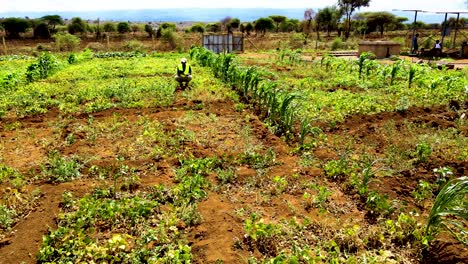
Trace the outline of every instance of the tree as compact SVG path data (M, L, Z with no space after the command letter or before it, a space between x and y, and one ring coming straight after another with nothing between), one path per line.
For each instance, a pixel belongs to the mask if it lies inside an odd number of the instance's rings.
M131 26L131 30L133 33L134 34L140 31L141 31L141 29L140 25L136 24L132 24Z
M79 17L73 17L68 27L68 32L71 34L82 33L86 32L87 24Z
M297 19L287 19L287 20L280 24L281 31L284 32L291 32L295 31L299 32L300 30L299 24L300 26L300 21Z
M7 38L16 39L20 38L20 33L24 33L30 26L30 25L26 19L20 18L16 18L10 17L12 18L7 18L3 20L2 25L4 29L6 32L6 36Z
M173 31L173 32L177 31L177 27L176 24L167 22L163 22L158 28L156 32L156 37L159 38L162 36L162 31L165 30ZM168 32L167 34L169 34Z
M271 30L274 29L274 23L272 19L268 17L266 18L259 18L259 19L255 21L254 29L257 31L262 32L260 33L265 34L267 30Z
M232 18L228 24L228 26L231 30L234 29L238 29L240 25L240 19L236 18Z
M351 28L351 16L352 14L355 10L361 8L359 7L369 6L369 4L370 0L338 0L338 5L341 9L345 16L346 25L345 30L345 39L349 38L349 36Z
M48 39L51 38L51 35L48 27L46 23L42 22L38 23L33 29L33 36L35 39L40 38Z
M304 19L303 28L304 40L304 44L307 44L307 39L309 35L312 30L312 22L315 16L315 11L312 9L308 9L304 11Z
M414 29L427 28L427 24L421 21L415 21L417 22L413 22L409 24L408 23L408 28L410 29Z
M464 26L468 20L467 18L459 18L458 25L457 23L457 19L454 17L449 17L447 21L447 26L451 28L455 28L456 27L460 28L464 27ZM445 22L446 21L442 22L442 26L443 26Z
M115 32L116 30L115 24L110 22L106 22L103 26L104 33L105 32Z
M95 21L96 25L95 23L96 40L97 42L101 37L101 31L100 20L99 18Z
M130 26L128 22L119 22L117 25L117 30L120 34L124 34L125 33L130 32Z
M330 36L330 32L337 27L339 21L341 16L342 16L341 10L339 9L335 6L330 6L319 10L316 16L316 18L317 22L325 28L327 32L327 35Z
M197 33L204 33L205 31L205 25L200 23L198 23L193 25L192 25L190 29L190 32Z
M409 18L397 16L395 19L394 23L387 29L390 30L401 30L406 29L406 25L403 23L409 20L407 19Z
M382 36L383 36L384 30L391 25L394 24L398 23L397 17L394 15L388 12L365 12L357 15L356 18L361 19L359 20L364 20L367 27L366 32L367 33L375 31L379 31L381 35Z
M53 35L53 34L57 33L56 26L60 25L64 25L64 22L61 16L57 15L47 15L42 17L41 18L41 19L47 26L49 33L49 35Z
M228 27L230 20L231 22L231 17L228 16L224 18L220 21L221 29L221 30L225 30L228 31L231 29Z
M242 23L239 28L239 30L243 33L247 33L245 34L250 35L250 33L253 29L254 28L252 24L253 23L247 22L249 23Z
M287 18L285 16L277 15L273 15L269 17L274 21L276 30L277 33L279 30L279 25L284 22L285 22Z
M206 25L206 31L209 32L216 32L220 31L221 27L221 24L219 23L210 23Z
M150 24L145 24L144 29L144 30L148 35L151 39L155 33L154 29L153 28Z

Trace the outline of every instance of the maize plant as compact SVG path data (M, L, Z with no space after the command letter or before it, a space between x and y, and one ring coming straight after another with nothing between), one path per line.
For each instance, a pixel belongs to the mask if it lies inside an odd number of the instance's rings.
M399 61L394 63L392 66L390 74L391 78L390 81L390 85L393 85L395 79L397 74L399 71L401 67L401 60Z
M427 221L426 232L431 237L435 236L439 231L442 228L446 229L452 235L463 244L468 245L468 233L466 229L468 224L468 176L463 177L451 180L444 186L437 196L435 200Z
M366 61L366 60L370 59L373 55L372 53L367 52L363 52L360 56L357 62L357 64L359 68L359 78L361 78L362 74L362 72L364 68Z
M217 55L203 48L193 48L191 51L191 57L199 61L202 66L210 66L215 77L222 79L225 83L230 85L242 96L246 99L252 99L251 103L258 105L261 113L263 113L268 121L276 128L278 133L287 133L292 134L293 126L296 116L296 112L292 102L299 97L281 90L277 88L277 83L263 79L263 75L259 69L255 67L244 67L237 64L235 60L235 55L231 54L221 54Z
M411 66L410 64L408 79L408 88L411 88L411 86L416 75L417 71L417 66L413 64Z
M305 140L307 136L307 135L311 135L316 136L324 132L319 128L317 127L312 127L310 120L311 119L305 118L304 117L301 121L300 125L299 144L301 148L304 148L305 144Z

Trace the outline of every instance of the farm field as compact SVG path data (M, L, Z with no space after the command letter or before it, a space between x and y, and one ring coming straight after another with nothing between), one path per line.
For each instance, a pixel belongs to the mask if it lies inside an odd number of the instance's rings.
M39 57L15 56L0 57L0 180L1 188L0 221L0 263L336 263L463 263L468 257L467 247L439 224L427 228L426 224L435 198L449 180L468 175L468 88L467 69L453 71L399 61L385 66L366 54L352 61L327 56L304 62L299 52L284 50L264 54L216 55L196 47L189 54L117 52L103 53L43 54ZM185 55L194 68L194 79L189 90L178 90L172 76L178 61ZM466 219L453 216L448 226L466 244ZM466 191L465 187L454 200L466 212Z

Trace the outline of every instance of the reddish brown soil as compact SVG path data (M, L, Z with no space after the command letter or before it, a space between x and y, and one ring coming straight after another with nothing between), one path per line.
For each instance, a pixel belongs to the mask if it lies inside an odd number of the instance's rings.
M197 206L204 219L200 224L188 229L188 240L192 250L194 263L214 263L218 260L228 263L246 263L250 255L259 256L259 251L251 252L234 246L244 235L243 218L234 213L242 209L260 212L262 216L274 222L284 218L305 217L322 222L331 227L341 228L342 223L366 223L365 212L360 210L359 202L346 195L336 183L327 181L321 168L301 168L298 156L291 154L291 148L280 138L272 134L258 118L251 114L247 121L243 114L234 111L233 102L208 102L203 109L194 112L217 116L217 122L210 127L203 124L187 124L186 128L200 134L208 133L210 139L205 142L188 142L182 147L197 157L203 157L226 154L239 154L239 146L244 144L239 135L239 128L247 124L252 128L251 142L275 150L277 163L269 172L269 177L282 176L292 183L305 182L321 182L333 191L327 210L334 211L333 218L319 213L317 209L306 210L302 205L303 191L295 184L291 184L283 194L266 183L266 179L258 178L254 170L246 166L237 169L238 178L231 187L218 192L210 191L207 199ZM53 110L42 116L19 119L3 119L0 128L0 136L4 145L4 163L30 176L38 167L46 156L46 150L40 139L56 139L63 143L65 135L72 132L72 125L85 124L89 115L64 116ZM41 243L42 237L48 229L56 227L55 219L60 210L63 191L72 191L80 197L94 188L95 182L85 179L68 183L53 185L41 183L35 184L43 191L37 207L13 227L13 231L0 244L0 263L32 263ZM342 135L347 134L357 139L357 144L365 144L371 141L382 147L386 144L374 131L390 120L398 123L409 122L430 124L435 127L445 128L455 126L456 113L444 106L431 108L412 108L404 113L385 113L369 116L353 116L333 129L321 126L328 135ZM140 116L161 122L167 130L174 130L175 120L185 115L199 103L180 100L168 108L134 109L114 109L92 114L95 121L104 121L117 116L120 120L137 121ZM131 139L136 137L135 132L129 128L125 136L129 141L117 142L111 139L99 138L93 146L84 141L84 135L77 134L77 141L70 145L58 144L57 148L64 154L75 154L100 157L87 164L87 168L92 165L114 165L119 143L124 148L130 146ZM434 178L431 169L434 164L426 163L400 176L386 177L373 187L396 198L411 201L411 186L415 186L420 178ZM173 169L177 164L177 160L156 160L141 158L127 162L141 172L141 186L149 186L159 183L171 184L173 180ZM435 241L436 250L426 257L434 263L456 263L468 259L466 248L446 238ZM441 157L432 162L457 167L457 175L466 175L468 171L468 161L445 160ZM326 148L315 150L314 154L320 160L325 161L338 158L336 152ZM53 124L66 118L70 120L69 125L59 129L54 128ZM14 130L5 129L6 125L17 121L21 123L21 127ZM254 187L246 189L247 182L254 182ZM464 135L468 134L467 126L461 128ZM216 179L209 179L216 185Z
M15 225L10 235L1 242L0 247L0 263L35 263L35 255L38 252L42 242L42 236L48 232L49 228L56 228L56 224L55 219L60 211L60 204L62 201L62 195L64 191L71 191L78 195L82 195L93 188L93 182L87 181L75 181L75 182L56 185L45 184L38 186L42 191L39 205L32 210L24 219Z

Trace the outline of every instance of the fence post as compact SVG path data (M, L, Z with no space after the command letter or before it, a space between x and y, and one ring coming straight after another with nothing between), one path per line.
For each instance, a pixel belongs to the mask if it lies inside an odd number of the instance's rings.
M107 51L109 51L110 44L110 40L109 35L110 33L106 35L107 45Z
M5 40L5 38L6 37L2 36L2 41L4 50L4 54L7 55L7 48Z

